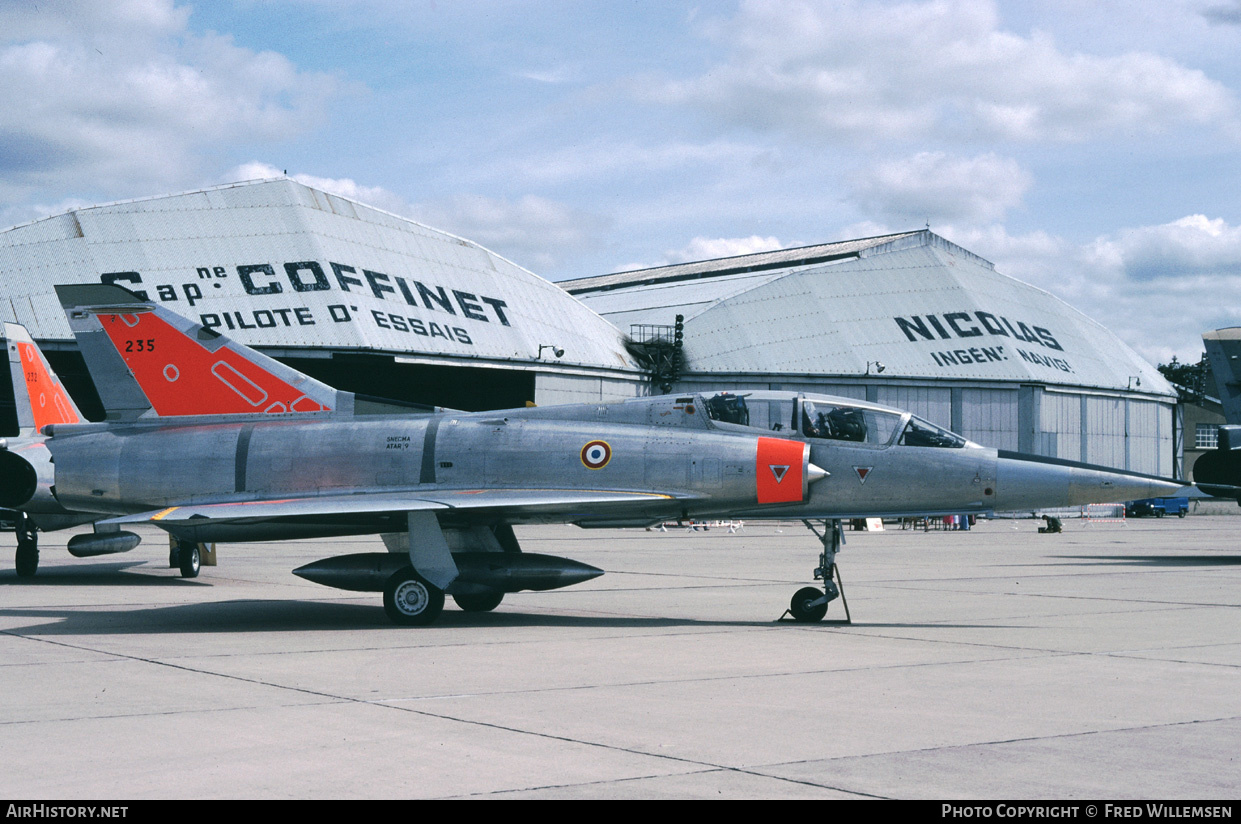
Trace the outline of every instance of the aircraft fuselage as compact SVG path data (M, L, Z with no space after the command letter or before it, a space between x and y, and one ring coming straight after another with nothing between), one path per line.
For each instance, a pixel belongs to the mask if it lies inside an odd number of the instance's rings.
M187 418L146 423L53 426L48 444L54 458L56 499L68 509L118 515L176 507L336 495L404 494L414 499L429 493L543 489L647 493L647 500L610 512L608 506L508 508L503 522L569 521L585 526L637 525L666 519L724 517L803 519L968 513L1132 498L1138 486L1144 495L1157 479L999 452L941 432L939 440L923 435L924 446L905 442L911 416L874 406L870 427L883 435L868 442L809 436L792 421L773 428L712 420L702 396L667 397L619 403L565 406L483 413L445 413L406 417L259 416L231 421ZM194 532L198 540L255 540L322 534L393 531L399 505L390 512L225 524ZM444 524L487 522L487 510L447 508L439 513ZM788 410L810 402L786 394Z

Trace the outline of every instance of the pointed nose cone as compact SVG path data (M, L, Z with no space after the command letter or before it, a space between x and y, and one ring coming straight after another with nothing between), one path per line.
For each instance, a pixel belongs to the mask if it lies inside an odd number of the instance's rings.
M1089 464L1001 450L997 458L995 511L1034 510L1098 503L1114 503L1147 498L1184 495L1189 484L1164 478Z
M811 484L824 478L828 477L830 473L818 466L809 462L807 472L807 483Z

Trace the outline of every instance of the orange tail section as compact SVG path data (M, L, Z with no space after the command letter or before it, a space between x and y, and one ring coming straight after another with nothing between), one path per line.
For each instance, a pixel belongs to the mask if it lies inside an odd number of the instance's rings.
M306 391L290 384L233 348L221 346L213 350L175 328L152 312L136 314L97 314L100 324L147 397L156 413L161 416L218 414L331 411L327 404L308 395Z
M3 328L8 345L11 376L19 426L24 431L40 432L48 424L84 422L83 417L43 354L22 325L6 323Z
M341 392L230 339L115 286L88 284L55 287L110 421L155 416L352 412L352 393Z

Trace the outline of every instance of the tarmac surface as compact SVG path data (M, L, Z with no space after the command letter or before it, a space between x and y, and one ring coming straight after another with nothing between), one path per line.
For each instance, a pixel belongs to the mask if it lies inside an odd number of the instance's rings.
M437 625L418 629L389 626L379 596L321 588L288 573L308 561L349 552L383 551L378 537L220 546L220 565L189 581L167 568L166 537L152 530L130 554L77 561L62 550L70 532L41 535L42 567L33 582L15 577L11 534L0 540L0 799L286 798L576 798L1235 799L1241 795L1241 554L1237 518L1193 516L1112 523L1065 522L1064 535L1038 535L1035 521L992 521L967 531L849 533L839 560L854 624L845 627L839 601L818 625L775 622L816 564L819 542L801 524L747 524L737 532L583 530L565 526L518 528L523 548L595 564L608 574L568 590L511 595L493 614L462 613L450 601Z

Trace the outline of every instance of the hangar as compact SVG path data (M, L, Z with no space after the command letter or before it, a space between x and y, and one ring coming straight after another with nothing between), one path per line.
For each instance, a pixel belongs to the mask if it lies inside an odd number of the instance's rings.
M852 397L904 408L985 445L1169 476L1179 468L1180 441L1176 392L1160 373L1100 324L1051 294L996 272L992 263L926 230L563 281L559 284L626 333L667 391L682 392L711 388L800 390Z
M0 317L27 325L90 418L103 416L54 293L54 283L119 283L344 390L469 410L619 399L655 391L778 389L823 392L902 407L986 445L1170 476L1179 466L1180 439L1175 391L1160 374L1105 328L1054 296L996 272L992 263L925 230L552 283L467 240L282 177L80 209L0 231ZM0 380L0 406L12 389Z
M101 282L119 284L288 363L334 386L359 393L470 410L629 397L639 393L643 379L620 331L551 283L472 242L282 177L73 210L0 232L0 317L26 325L89 418L103 417L53 289L54 284ZM15 431L9 381L0 381L10 405L9 431Z

